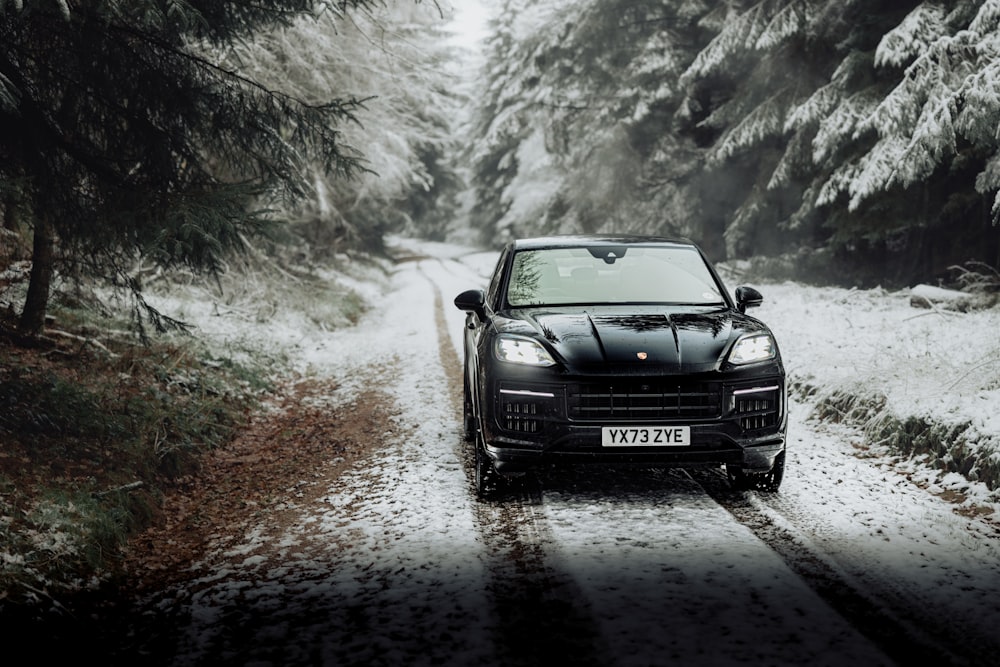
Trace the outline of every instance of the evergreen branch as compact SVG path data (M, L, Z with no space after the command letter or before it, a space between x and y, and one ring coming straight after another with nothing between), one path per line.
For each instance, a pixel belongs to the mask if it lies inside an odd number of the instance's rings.
M312 110L327 111L335 109L349 120L356 121L351 112L354 108L361 108L370 97L361 99L353 98L346 101L336 100L320 104L311 104L290 94L269 88L252 78L246 76L233 69L228 69L193 52L189 49L176 46L156 37L145 31L136 31L128 26L117 25L112 27L122 33L140 39L164 53L190 61L199 68L218 72L228 79L237 81L250 88L255 89L269 97L289 102L291 106Z

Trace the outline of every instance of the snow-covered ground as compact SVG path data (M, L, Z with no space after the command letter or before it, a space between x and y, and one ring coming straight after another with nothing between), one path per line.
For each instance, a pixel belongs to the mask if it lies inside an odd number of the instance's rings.
M911 307L909 289L896 292L807 287L795 284L759 285L765 297L764 305L752 314L768 322L776 333L792 379L817 390L816 400L823 405L833 395L858 397L861 408L875 408L854 421L869 431L869 453L898 458L898 447L881 446L899 436L894 426L909 419L935 426L935 434L947 433L952 442L942 443L941 450L898 460L898 467L938 491L949 491L967 497L966 505L1000 509L1000 488L990 492L986 485L974 480L988 478L982 467L992 465L994 479L1000 466L1000 337L1000 310L962 312ZM893 420L887 431L878 429L884 420Z
M925 628L947 628L928 645L961 653L954 663L991 663L1000 616L1000 542L996 524L956 512L957 506L918 486L900 471L941 488L952 483L918 461L898 462L889 452L868 451L857 428L810 420L811 403L792 405L788 472L780 494L745 494L735 501L757 516L765 531L744 522L706 491L712 480L675 471L636 471L606 476L544 473L535 496L501 505L478 503L472 493L453 380L447 368L459 359L464 315L450 305L457 292L483 284L496 256L438 244L406 244L426 259L398 264L377 305L357 327L330 333L301 324L241 322L239 334L287 351L304 373L341 379L330 408L350 404L362 388L384 387L397 414L364 464L342 476L315 504L287 504L292 520L257 523L194 571L189 584L151 599L149 611L182 623L174 664L529 664L560 656L585 664L879 665L898 661L858 617L838 611L762 533L777 535L806 561L820 564L844 587L917 639ZM910 310L903 295L762 284L766 304L756 314L773 326L793 377L818 388L817 396L840 387L882 391L891 403L972 417L986 439L997 437L995 390L973 373L997 343L987 335L996 314L946 315ZM995 497L964 480L958 483L982 505L995 508ZM950 394L964 389L992 408L978 411ZM224 336L226 326L215 319L215 336Z

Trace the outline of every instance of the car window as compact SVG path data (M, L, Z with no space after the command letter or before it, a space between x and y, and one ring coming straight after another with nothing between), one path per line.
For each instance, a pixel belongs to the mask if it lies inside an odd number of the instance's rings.
M492 278L488 287L486 295L486 301L490 306L495 308L497 303L497 297L499 296L502 283L503 273L501 270L505 263L509 251L506 247L498 258L496 265L492 274Z
M660 247L619 245L599 248L561 248L518 251L514 256L506 301L512 306L557 305L575 303L599 304L634 303L723 304L724 300L713 277L701 256L694 248L679 246Z

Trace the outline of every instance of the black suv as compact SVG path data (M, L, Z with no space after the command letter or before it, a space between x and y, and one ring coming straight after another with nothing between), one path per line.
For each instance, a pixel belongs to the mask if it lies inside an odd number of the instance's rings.
M733 485L742 489L778 490L784 474L786 414L785 374L776 341L767 326L744 312L762 301L760 293L749 287L736 288L734 301L699 248L691 243L651 237L572 236L517 240L504 247L487 290L468 290L454 299L457 307L467 312L465 336L464 411L466 437L475 443L477 493L485 498L499 489L505 476L548 463L627 463L654 466L724 466Z

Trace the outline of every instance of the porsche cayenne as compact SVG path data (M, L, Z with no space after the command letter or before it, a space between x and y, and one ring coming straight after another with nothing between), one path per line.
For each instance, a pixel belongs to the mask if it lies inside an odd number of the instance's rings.
M575 236L517 240L504 247L487 288L464 291L454 302L466 314L464 350L464 416L466 436L474 445L476 492L483 498L500 491L507 476L547 464L582 463L618 465L724 467L733 486L742 489L777 490L784 475L786 416L785 374L777 343L767 325L745 313L763 301L758 290L739 286L731 297L711 263L694 243L659 238Z

